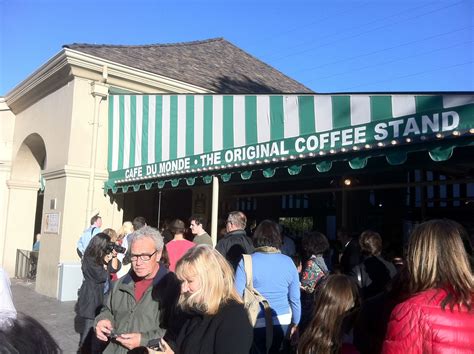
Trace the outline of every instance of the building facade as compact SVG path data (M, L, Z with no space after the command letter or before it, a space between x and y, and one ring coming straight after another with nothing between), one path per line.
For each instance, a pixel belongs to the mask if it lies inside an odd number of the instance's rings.
M223 39L217 39L168 45L118 46L73 44L65 46L60 52L44 64L0 100L0 220L0 264L11 274L15 273L16 253L18 249L31 250L35 231L42 234L36 281L36 292L57 298L59 283L59 264L79 261L75 250L77 239L87 226L92 215L99 212L103 219L104 227L118 228L123 222L123 195L104 194L104 185L108 178L108 135L109 95L116 93L164 94L310 92L307 88L265 64Z

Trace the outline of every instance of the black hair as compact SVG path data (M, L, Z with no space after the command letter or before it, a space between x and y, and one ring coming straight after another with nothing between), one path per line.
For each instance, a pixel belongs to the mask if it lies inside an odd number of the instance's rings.
M146 220L145 218L141 216L138 216L133 219L132 223L135 231L138 230L146 225Z
M51 335L44 327L42 324L32 317L18 312L16 319L12 320L11 324L0 328L0 353L5 354L21 354L26 353L51 354L62 353L62 351Z
M313 255L321 255L325 253L329 248L329 243L325 235L317 231L312 231L304 234L302 240L301 244L303 253L303 257L306 261L308 259Z
M267 219L262 221L257 227L254 232L253 237L253 243L256 248L265 246L274 247L280 249L282 244L282 238L277 224L272 221Z
M204 218L200 216L196 216L194 215L189 218L189 222L192 222L194 220L197 225L202 225L203 227L205 226L204 223Z
M111 241L110 236L102 232L97 234L92 238L87 247L84 253L84 257L89 257L95 260L95 263L99 265L104 265L104 257L111 251L108 247Z

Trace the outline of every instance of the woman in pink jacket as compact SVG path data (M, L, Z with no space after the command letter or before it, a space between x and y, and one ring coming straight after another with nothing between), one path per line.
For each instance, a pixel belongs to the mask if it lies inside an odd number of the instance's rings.
M474 353L474 278L462 240L462 235L465 231L459 224L453 221L444 219L425 222L416 227L411 236L408 247L407 262L408 289L410 297L404 302L395 307L391 315L383 347L383 353L401 353L405 354L418 353Z

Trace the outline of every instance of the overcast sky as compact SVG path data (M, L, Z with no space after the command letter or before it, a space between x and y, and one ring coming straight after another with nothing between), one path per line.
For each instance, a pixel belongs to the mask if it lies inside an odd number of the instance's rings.
M0 95L4 95L61 50L62 45L76 42L103 44L135 44L170 43L222 37L317 92L383 92L406 91L474 91L474 0L409 0L306 0L224 0L171 0L167 1L157 0L0 0Z

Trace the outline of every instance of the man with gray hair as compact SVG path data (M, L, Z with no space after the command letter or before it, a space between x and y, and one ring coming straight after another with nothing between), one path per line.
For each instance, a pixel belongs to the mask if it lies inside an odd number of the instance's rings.
M97 338L102 341L109 341L104 353L124 353L140 346L146 346L149 340L163 336L165 331L160 325L160 306L152 298L152 289L169 274L165 266L159 263L164 245L163 238L157 229L148 226L144 226L132 234L130 248L131 271L115 283L106 298L102 310L95 320L95 329Z
M227 232L221 240L217 243L216 248L229 262L233 267L235 271L239 263L242 258L242 254L250 254L254 252L254 249L252 241L246 234L245 230L247 219L244 213L240 211L233 211L229 213L226 223L226 230Z

